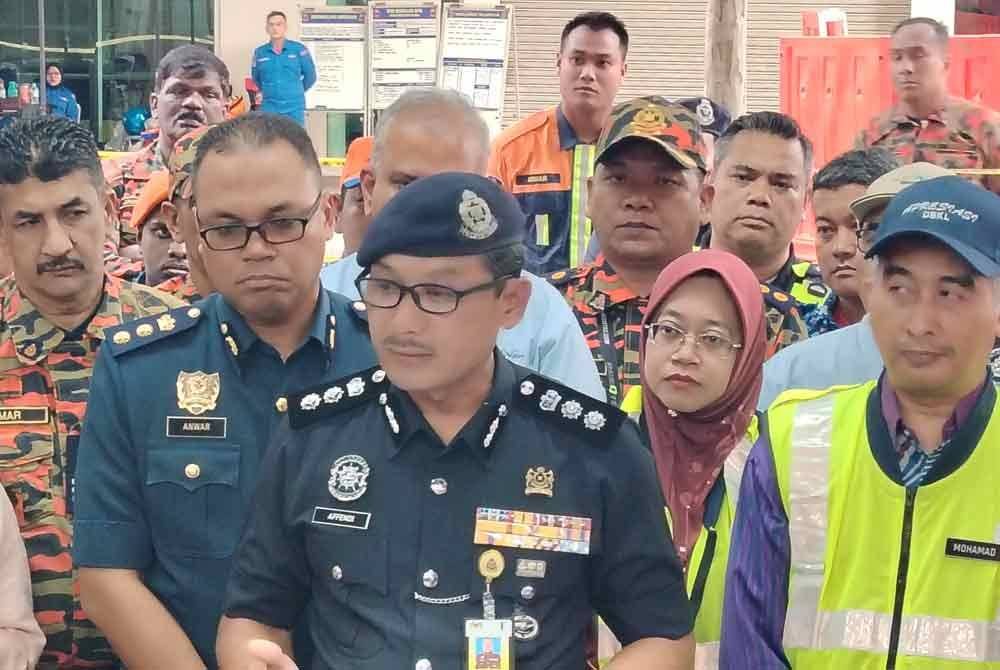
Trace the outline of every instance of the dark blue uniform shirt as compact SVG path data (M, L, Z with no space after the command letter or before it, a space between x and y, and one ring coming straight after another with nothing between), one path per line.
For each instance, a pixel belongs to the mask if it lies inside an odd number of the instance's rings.
M648 637L682 638L692 626L681 570L666 529L663 502L650 453L640 442L635 426L615 409L520 368L498 355L493 387L487 401L449 445L444 445L407 394L393 387L378 368L290 397L288 432L279 434L263 465L253 515L236 558L226 601L226 615L288 630L307 610L316 651L312 670L463 669L465 619L483 617L484 578L477 571L478 559L491 543L505 558L506 568L492 584L497 618L514 618L517 670L578 670L585 665L585 637L596 609L624 644ZM519 530L533 535L517 548L484 539L485 520L539 512L538 524L560 527L564 540L537 541L543 530ZM591 523L589 546L583 554L582 534L565 526L568 516Z
M109 333L96 363L79 454L74 556L78 566L139 570L148 586L180 624L209 668L215 666L214 646L231 559L248 513L269 435L284 418L289 391L370 367L375 362L365 323L344 297L321 290L311 330L300 348L284 363L275 349L257 337L242 318L219 294L160 316L136 321Z

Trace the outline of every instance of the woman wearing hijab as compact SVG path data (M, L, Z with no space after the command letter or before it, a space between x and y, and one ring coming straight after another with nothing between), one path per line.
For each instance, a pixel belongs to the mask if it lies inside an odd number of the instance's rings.
M697 668L717 668L725 574L729 538L743 466L756 433L755 408L760 390L766 345L763 303L755 274L738 257L722 251L705 250L684 255L666 267L653 287L643 325L645 335L640 346L644 420L666 503L675 545L685 568L688 591L696 617Z
M80 108L74 93L63 83L63 76L60 66L51 62L46 69L46 100L50 114L67 118L78 123L80 119Z

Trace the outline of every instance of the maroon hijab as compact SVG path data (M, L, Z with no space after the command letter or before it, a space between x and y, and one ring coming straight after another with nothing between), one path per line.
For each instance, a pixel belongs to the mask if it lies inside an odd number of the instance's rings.
M686 254L668 265L658 278L652 290L643 325L653 322L662 303L676 287L694 275L707 272L719 276L730 292L741 318L743 338L727 389L719 399L699 411L688 413L673 412L649 391L644 372L646 337L642 338L640 346L640 366L644 390L643 407L659 479L671 516L674 541L685 567L701 529L706 499L728 456L743 437L753 417L762 383L766 344L764 308L759 281L743 261L730 253L709 249Z

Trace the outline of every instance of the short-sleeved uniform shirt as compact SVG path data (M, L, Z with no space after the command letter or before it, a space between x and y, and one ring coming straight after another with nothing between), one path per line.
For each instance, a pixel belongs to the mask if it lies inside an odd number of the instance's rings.
M269 42L257 47L253 53L251 69L252 77L258 84L263 95L262 111L286 115L304 125L305 93L316 81L316 68L309 51L302 43L292 40L285 40L282 50L279 54Z
M93 398L79 459L78 519L75 558L82 567L139 570L147 585L177 621L208 666L215 667L214 644L230 562L246 518L270 432L284 417L290 390L369 367L375 361L365 325L346 298L321 290L309 334L297 350L284 363L275 349L257 337L240 315L217 293L198 303L112 331L95 369Z
M47 321L20 291L12 276L0 281L0 481L13 502L31 568L35 615L48 640L38 668L109 668L117 664L108 644L82 610L75 581L76 573L71 556L74 533L73 489L82 421L87 410L92 370L99 349L105 345L105 329L165 311L180 304L177 300L140 285L132 284L106 276L103 299L87 324L70 333Z
M593 264L550 274L548 278L563 295L574 311L595 361L610 403L619 407L632 388L641 385L641 370L639 362L640 343L643 335L641 326L648 304L648 297L638 295L626 286L602 254ZM768 355L808 337L807 330L795 302L789 295L761 285L765 308Z
M949 169L1000 169L1000 113L976 102L951 96L943 109L923 119L911 118L895 107L875 118L859 135L856 141L857 148L876 146L888 149L904 164L924 161ZM1000 177L985 179L977 176L975 180L981 182L994 192L1000 193Z
M491 547L502 554L506 568L491 584L498 619L513 619L517 670L583 669L586 637L596 609L624 644L648 637L682 638L692 625L679 565L663 521L663 502L650 452L640 443L635 426L618 410L520 368L497 354L493 386L483 406L448 445L444 445L406 393L393 386L379 368L290 398L290 427L269 450L252 518L237 557L227 596L226 616L252 619L277 628L290 628L306 608L317 653L312 669L350 670L426 667L442 670L464 669L464 620L483 617L485 581L476 568L480 556Z

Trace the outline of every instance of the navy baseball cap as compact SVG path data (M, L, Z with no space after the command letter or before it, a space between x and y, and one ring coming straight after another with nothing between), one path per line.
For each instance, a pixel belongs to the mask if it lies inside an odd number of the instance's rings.
M975 184L957 176L943 176L917 183L902 190L891 201L876 232L867 258L883 253L891 242L901 237L919 235L929 237L944 244L970 264L976 272L987 277L1000 276L1000 197Z
M522 239L525 217L516 200L494 181L475 174L450 172L419 179L400 190L375 217L365 235L357 256L358 263L363 267L369 267L380 258L394 253L422 257L441 257L478 255L520 243Z

